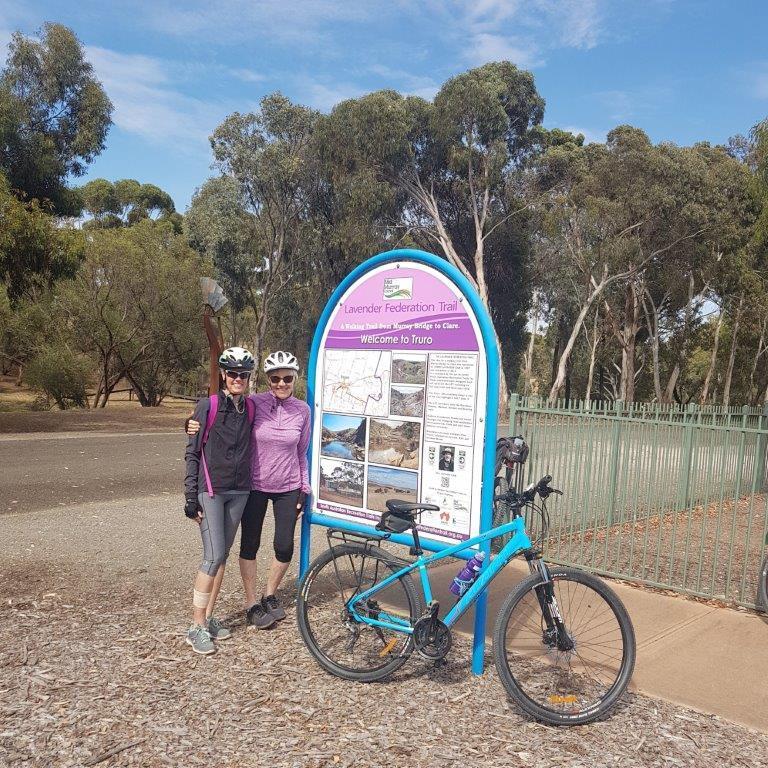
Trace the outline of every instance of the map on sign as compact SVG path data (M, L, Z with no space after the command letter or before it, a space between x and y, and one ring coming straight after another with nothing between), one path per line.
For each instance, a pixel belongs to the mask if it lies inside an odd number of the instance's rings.
M386 351L348 350L326 350L324 362L323 410L336 412L376 416L387 416L389 412L390 368L390 353Z

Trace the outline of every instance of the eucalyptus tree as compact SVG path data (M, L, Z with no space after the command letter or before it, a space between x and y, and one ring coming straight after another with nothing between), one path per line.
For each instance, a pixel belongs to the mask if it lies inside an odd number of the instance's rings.
M70 193L66 183L68 178L81 176L89 164L104 149L106 136L111 124L112 106L90 63L86 61L82 45L71 30L61 24L45 23L37 38L26 37L18 32L13 34L9 45L6 65L0 73L0 166L7 176L12 189L26 199L49 200L58 215L73 215L77 214L77 198Z
M132 179L125 179L112 182L99 177L87 183L77 190L81 200L84 212L92 217L83 225L89 228L111 228L131 225L143 220L163 218L175 222L175 206L169 194L153 184L142 184Z
M382 91L341 103L332 111L329 131L341 161L363 178L366 169L370 193L388 205L401 208L397 227L404 237L430 249L437 248L473 286L496 323L497 334L509 339L512 329L519 341L527 307L527 290L519 291L527 249L518 247L525 242L524 225L513 220L525 210L509 180L536 141L536 130L543 116L544 102L536 90L532 75L507 62L494 62L449 79L431 102L415 97L404 97L393 91ZM502 404L506 399L508 366L504 347L499 345Z
M209 210L220 204L226 207L237 227L231 236L213 233L203 236L201 227L193 224L190 229L194 237L205 238L209 248L213 248L218 268L242 280L243 298L255 315L256 329L253 347L257 357L262 356L270 309L277 295L291 283L304 232L304 222L307 217L309 152L318 114L312 110L292 103L280 94L276 93L262 99L258 112L230 115L214 132L211 141L216 166L226 180L204 197ZM198 211L205 201L200 198Z

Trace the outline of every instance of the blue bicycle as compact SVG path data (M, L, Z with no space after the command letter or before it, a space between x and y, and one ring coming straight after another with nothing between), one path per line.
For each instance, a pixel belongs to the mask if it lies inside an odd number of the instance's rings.
M498 614L493 635L494 655L497 671L510 697L529 715L553 725L584 724L607 714L617 703L629 683L634 666L636 647L632 622L617 595L600 579L576 569L546 565L525 530L524 514L532 509L541 515L542 535L546 535L546 497L559 491L551 487L549 475L520 493L507 489L493 500L509 509L510 521L447 549L425 556L420 546L416 518L424 510L440 510L434 505L389 500L376 531L370 535L328 530L329 549L313 561L301 582L297 607L298 626L306 646L324 669L346 680L370 682L386 678L405 663L414 650L421 656L441 664L452 645L451 628L515 555L524 555L531 572L508 596ZM427 567L461 551L497 537L509 537L497 555L483 566L474 582L440 618L440 605L433 597ZM390 534L409 532L413 534L412 561L402 559L383 547ZM417 571L423 591L420 595L411 576Z

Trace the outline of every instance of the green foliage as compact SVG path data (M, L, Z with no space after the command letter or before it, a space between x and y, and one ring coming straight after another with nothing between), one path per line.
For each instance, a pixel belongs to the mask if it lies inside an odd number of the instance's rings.
M0 174L0 279L5 282L10 300L14 304L24 296L31 297L58 279L73 276L82 257L83 241L81 232L57 227L49 214L37 200L22 202L11 194L4 179Z
M12 189L26 199L48 200L58 215L77 215L77 198L66 189L67 177L83 175L88 164L104 149L106 135L111 124L112 105L84 55L82 45L71 30L59 24L46 23L37 39L28 38L17 32L12 35L5 68L0 73L0 166L7 176Z
M32 387L39 390L55 402L62 411L71 407L87 407L86 384L92 365L84 356L76 354L67 345L44 345L37 353L26 368L25 379Z
M77 348L92 359L99 378L96 405L105 405L112 390L123 377L133 382L142 405L156 406L175 385L177 377L197 367L203 353L204 337L201 331L198 278L204 268L199 258L169 223L145 221L126 229L94 231L89 239L83 265L74 280L61 286L59 301L61 315Z
M143 184L131 179L120 180L113 183L100 177L89 182L78 190L85 213L93 217L84 224L86 228L105 229L131 225L150 218L172 221L175 228L178 215L170 195L153 184Z

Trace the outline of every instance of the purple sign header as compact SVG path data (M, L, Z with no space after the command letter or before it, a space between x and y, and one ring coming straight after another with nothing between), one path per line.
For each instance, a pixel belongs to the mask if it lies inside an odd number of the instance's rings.
M325 342L325 348L350 349L397 349L461 351L478 351L480 347L476 333L459 291L431 273L417 268L403 267L371 272L355 285L336 309Z

